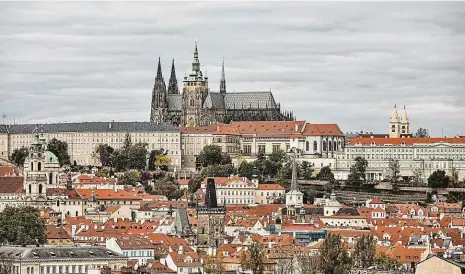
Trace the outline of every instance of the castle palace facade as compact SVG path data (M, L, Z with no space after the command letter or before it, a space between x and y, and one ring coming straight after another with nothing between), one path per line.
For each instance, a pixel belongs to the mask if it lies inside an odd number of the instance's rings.
M273 95L271 91L248 92L227 93L224 66L224 60L222 66L222 70L219 93L210 91L208 84L208 77L202 73L198 56L197 44L195 45L194 56L191 72L184 75L182 94L179 92L173 60L169 82L167 88L162 74L160 58L159 58L156 78L152 93L152 99L150 121L159 123L164 122L168 122L178 126L202 126L214 123L228 123L232 121L289 121L295 119L292 112L285 111L281 111L280 104L275 102Z

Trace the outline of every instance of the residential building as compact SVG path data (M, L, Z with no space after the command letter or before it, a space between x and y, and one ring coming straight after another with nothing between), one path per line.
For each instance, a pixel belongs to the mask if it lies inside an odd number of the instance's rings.
M34 132L41 132L47 142L54 138L64 141L68 144L68 153L72 164L75 160L78 165L100 165L99 161L94 156L95 148L100 144L107 144L116 149L122 148L126 134L129 134L133 143L148 143L148 150L157 149L163 149L169 153L167 155L172 159L172 166L178 169L181 167L180 131L177 127L164 123L136 122L115 122L110 122L57 123L45 124L38 125L28 124L0 125L0 158L7 159L16 148L27 147L35 140Z
M220 147L222 151L231 155L236 155L240 153L240 136L237 130L229 125L219 124L212 124L212 125L197 127L180 127L181 136L182 165L183 169L195 169L198 162L198 157L205 146L210 145L216 145Z
M103 247L29 247L7 246L0 246L0 253L2 257L2 262L11 263L13 269L12 273L21 274L37 274L70 273L85 274L90 273L94 270L106 268L116 271L120 270L127 265L127 257Z
M276 201L276 200L280 200L284 198L285 192L285 188L278 184L259 184L256 191L255 192L255 202L259 204L270 204Z
M393 161L397 161L400 168L400 175L409 181L416 173L421 174L421 180L426 183L429 176L438 169L445 170L449 176L454 168L461 178L465 177L465 138L458 137L442 138L416 138L412 137L390 138L377 138L361 137L350 140L344 150L336 153L336 164L335 175L340 179L347 179L350 169L354 162L354 159L359 156L365 158L368 162L367 173L367 179L371 181L379 181L384 179L388 175L389 169L389 164Z
M119 237L117 238L113 237L106 239L106 248L127 257L130 260L137 260L138 265L144 265L150 260L154 260L154 245L148 237L130 236L125 237Z
M246 177L232 176L230 177L216 177L212 178L215 184L216 192L217 203L236 204L255 204L256 192L258 185L258 179L253 182ZM201 184L201 189L206 192L207 183L210 178L206 178Z

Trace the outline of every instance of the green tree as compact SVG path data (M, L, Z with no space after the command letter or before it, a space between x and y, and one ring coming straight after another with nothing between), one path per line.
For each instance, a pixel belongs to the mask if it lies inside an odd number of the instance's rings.
M434 188L445 188L449 186L450 180L449 176L448 176L444 170L436 170L429 176L428 181L428 186Z
M179 183L173 178L174 177L169 176L164 177L164 178L156 180L153 181L153 190L148 193L155 195L163 195L167 197L168 199L173 200L171 199L177 200L181 198L184 194L184 190L180 189Z
M347 182L350 184L348 185L356 186L360 186L361 184L366 182L366 169L368 165L368 161L364 158L358 155L355 159L355 163L351 166L350 171Z
M421 128L422 127L418 128L418 129L414 135L414 137L423 138L424 138L430 137L428 130L429 129Z
M393 160L391 159L388 166L388 177L390 181L393 191L397 192L399 189L400 170L400 166L397 160Z
M156 166L163 170L167 171L169 167L171 164L171 158L166 155L162 154L160 155L158 155L155 161Z
M45 228L45 221L40 216L40 211L36 208L28 206L15 207L7 206L0 214L0 243L14 245L25 245L44 244L46 239Z
M127 170L128 164L128 158L121 149L118 149L114 151L111 157L111 161L113 165L117 172Z
M313 169L311 163L310 163L307 161L302 161L299 166L299 171L300 175L299 177L304 179L305 180L309 180L312 178L312 174L314 170Z
M361 238L359 238L355 246L354 260L355 266L360 267L365 269L373 265L374 264L374 260L376 253L376 242L372 235L368 236L363 235Z
M316 175L316 179L324 181L334 182L335 180L334 175L330 167L328 166L324 166L324 167L320 169L319 173Z
M231 159L229 155L225 153L223 153L220 147L216 145L208 145L203 148L199 155L199 158L200 162L203 167L207 167L211 165L220 165L231 164Z
M149 146L145 143L139 143L129 146L127 154L128 163L127 168L128 169L145 170L147 165L147 148L145 147Z
M264 251L259 242L254 241L250 247L244 252L241 255L241 267L244 269L249 270L254 274L264 274L265 255Z
M195 193L201 186L201 184L204 179L205 178L200 175L196 175L190 179L188 183L188 192L191 193Z
M227 164L223 165L211 165L202 169L201 174L203 178L210 177L229 177L229 176L237 173L236 169L235 168L232 164Z
M148 169L152 171L156 170L157 167L156 166L155 162L157 157L160 155L164 154L164 150L162 149L158 149L160 150L152 150L150 153L149 160Z
M95 153L102 166L107 167L113 167L112 162L112 155L114 151L114 148L113 148L107 144L100 144L96 147L95 152Z
M395 270L400 264L394 259L389 258L385 253L380 253L382 254L376 254L374 259L374 263L377 267L377 269L382 270Z
M24 166L24 164L25 160L29 153L29 152L28 148L24 147L20 147L22 148L18 148L14 149L10 157L10 161L19 166Z
M352 262L347 250L344 247L341 238L340 234L329 234L324 241L323 244L320 257L322 270L324 274L349 274L352 266Z
M450 178L450 181L451 187L459 187L459 175L458 170L454 167L453 166Z
M132 145L132 140L129 132L128 131L125 135L125 139L122 147L123 151L128 152L129 149Z
M276 183L282 186L282 187L286 187L286 177L285 179L286 174L285 174L286 172L284 167L283 167L281 168L280 168L276 177Z
M118 184L123 185L129 185L136 186L137 184L140 180L140 173L137 171L125 171L123 175L118 178Z
M109 177L109 173L106 169L102 168L97 172L97 176L102 178L107 177Z
M421 169L422 168L414 168L412 172L413 176L412 177L412 183L417 186L422 185L423 183L423 178L422 180L423 173Z
M61 166L70 164L70 158L68 154L68 145L66 142L53 138L54 139L50 140L47 146L47 150L53 153L58 158L60 165Z
M241 162L238 169L238 175L242 177L246 177L251 180L254 173L254 167L253 163L249 163L245 160Z

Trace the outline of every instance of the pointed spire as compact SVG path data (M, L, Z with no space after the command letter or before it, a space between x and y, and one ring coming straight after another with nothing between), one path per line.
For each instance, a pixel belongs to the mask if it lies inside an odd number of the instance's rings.
M391 120L389 121L394 122L398 122L399 119L397 110L396 105L394 105L394 109L392 113Z
M220 93L224 95L226 94L226 82L225 77L224 62L224 58L223 56L222 66L222 70L220 84Z
M200 67L200 62L198 57L198 53L197 40L195 43L194 56L194 58L192 64L192 74L196 75L197 76L201 76Z
M161 65L161 61L160 56L158 60L158 64L157 73L156 80L161 80L163 79Z
M292 169L291 186L291 191L293 190L297 190L297 177L296 156L296 152L294 148L292 151Z
M169 81L167 94L179 94L179 92L176 75L175 70L174 58L173 57L172 64L170 77Z
M402 114L401 122L406 123L408 123L408 117L406 109L406 107L404 104L403 116Z

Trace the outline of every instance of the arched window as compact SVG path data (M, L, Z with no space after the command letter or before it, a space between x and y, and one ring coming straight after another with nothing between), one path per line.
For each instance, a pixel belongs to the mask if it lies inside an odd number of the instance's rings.
M330 139L328 142L328 151L332 151L332 142Z
M29 185L29 193L32 193L32 185Z
M60 205L60 201L58 199L56 202L56 206L59 207Z
M306 151L309 151L309 143L310 142L306 141Z
M30 171L34 171L34 166L32 161L30 164Z
M313 149L315 153L317 150L317 141L314 141L313 144Z
M195 101L193 97L191 97L189 102L190 102L189 104L192 108L195 104Z
M39 184L39 194L42 194L43 187L42 184Z
M338 143L338 149L341 149L341 140L339 140Z
M326 141L323 141L323 151L326 151L327 150Z
M75 214L76 218L78 215L78 211L76 211Z
M41 162L38 162L38 171L41 171L41 166L42 168Z
M334 151L338 150L337 149L337 143L338 142L334 141Z

